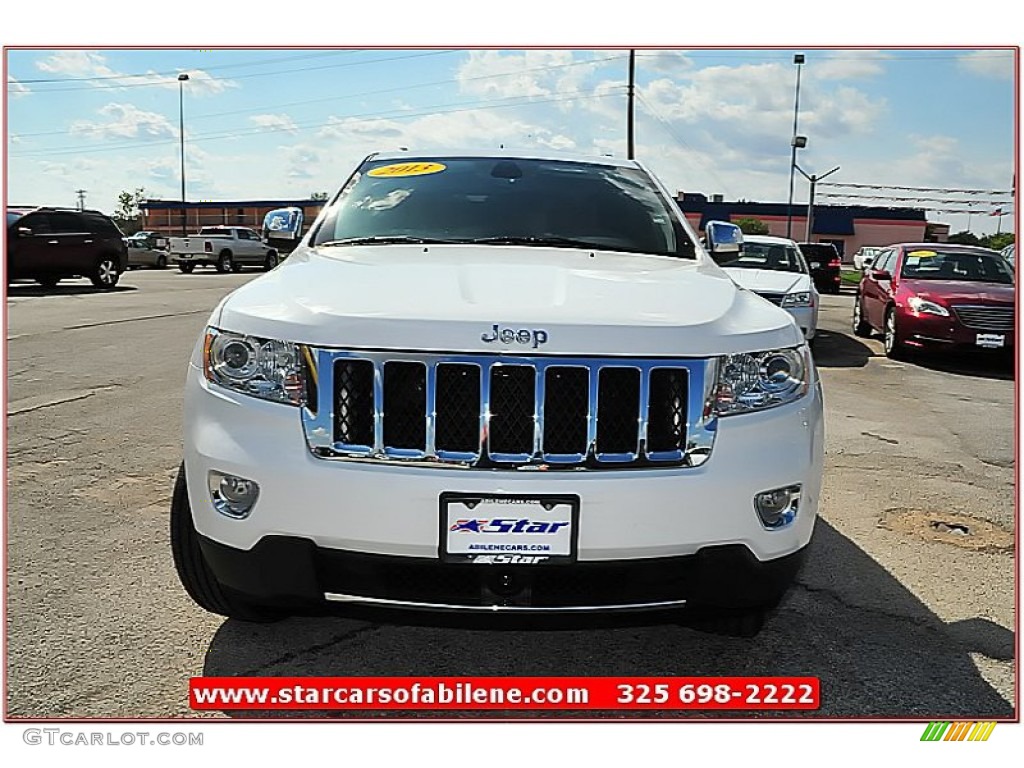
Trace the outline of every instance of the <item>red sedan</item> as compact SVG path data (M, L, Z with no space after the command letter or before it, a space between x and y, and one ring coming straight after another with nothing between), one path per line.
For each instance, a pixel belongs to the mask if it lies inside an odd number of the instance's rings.
M853 328L857 336L869 336L876 331L883 332L886 356L897 358L909 350L922 349L1002 350L1012 355L1015 339L1015 293L1014 276L1008 264L997 252L982 248L938 243L893 245L881 251L862 278L854 307Z

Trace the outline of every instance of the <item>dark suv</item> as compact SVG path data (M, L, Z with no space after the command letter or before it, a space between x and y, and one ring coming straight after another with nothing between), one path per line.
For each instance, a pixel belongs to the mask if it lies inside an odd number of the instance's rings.
M7 242L7 279L34 279L45 287L52 287L65 278L88 277L97 288L111 289L118 283L120 276L127 268L127 249L121 232L111 219L97 211L43 207L34 209L6 209Z
M841 257L833 243L798 243L799 247L809 264L812 278L819 291L835 294L840 293L841 279Z

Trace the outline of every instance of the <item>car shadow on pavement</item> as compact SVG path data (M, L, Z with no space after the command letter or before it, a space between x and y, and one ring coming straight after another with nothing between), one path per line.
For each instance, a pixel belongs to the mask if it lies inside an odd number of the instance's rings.
M47 288L34 283L27 283L21 284L15 283L7 286L7 298L70 295L93 294L111 294L138 290L136 286L120 284L110 289L97 288L88 283L61 283L53 287Z
M556 623L532 621L496 628L486 619L472 623L445 615L423 615L401 621L385 614L291 619L268 626L225 620L210 642L202 672L205 676L453 676L815 676L821 679L821 710L796 714L735 711L720 713L734 717L883 717L925 719L976 719L1012 717L1014 708L981 676L972 654L1006 662L1014 657L1014 633L980 616L947 624L869 555L823 520L819 520L806 564L795 585L756 637L748 639L700 633L671 615L614 621L561 620ZM233 711L225 713L237 717L416 717L536 718L541 716L639 718L711 717L713 712L669 710L643 713L579 711L537 712L515 711L428 712L316 711ZM983 595L978 597L979 614L984 611Z
M833 331L823 330L819 328L815 335L813 350L814 363L820 368L836 368L863 367L867 365L868 361L874 354L868 346L854 337Z
M1014 380L1013 359L1008 356L1004 357L996 355L977 356L964 354L956 355L931 355L917 354L908 357L907 362L921 367L940 372L963 376L1001 380Z

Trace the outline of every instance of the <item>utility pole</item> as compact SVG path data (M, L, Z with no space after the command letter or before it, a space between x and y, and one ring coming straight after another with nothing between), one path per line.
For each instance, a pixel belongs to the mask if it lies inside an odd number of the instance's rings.
M189 80L189 75L185 73L178 74L179 90L179 128L180 144L181 166L181 233L182 237L187 236L187 229L186 218L187 214L186 203L185 149L184 136L183 107L183 83Z
M827 177L840 170L839 165L821 176L813 175L809 175L798 166L794 164L795 169L801 173L810 183L810 187L806 228L805 242L812 242L815 192L817 183Z
M795 54L793 61L797 68L794 109L793 131L791 141L791 160L789 178L789 192L787 212L787 226L786 237L791 239L793 198L794 194L794 170L796 166L796 149L806 147L806 138L798 136L799 98L802 66L805 62L805 54ZM798 139L803 139L802 143L798 143Z
M634 132L635 68L635 49L630 49L629 56L628 79L627 93L628 97L627 134L627 159L635 159Z
M87 190L83 189L79 189L75 191L78 198L78 211L85 211L85 195Z

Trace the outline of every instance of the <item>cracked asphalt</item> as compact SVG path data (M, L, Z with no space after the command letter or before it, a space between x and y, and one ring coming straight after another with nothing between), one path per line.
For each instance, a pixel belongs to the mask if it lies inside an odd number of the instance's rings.
M192 675L813 675L822 680L822 716L886 716L943 719L1008 717L1014 715L1014 561L1012 547L962 547L964 534L937 534L930 522L977 520L1014 532L1014 382L1005 366L972 362L888 361L877 340L856 340L849 332L852 294L824 297L817 357L824 383L827 413L827 459L823 506L807 564L796 585L755 639L705 634L670 615L493 626L477 621L361 614L343 618L297 618L271 625L250 625L206 614L190 602L176 581L169 550L166 515L181 451L180 413L186 360L210 310L226 292L254 276L145 271L126 274L119 290L105 295L74 281L47 292L27 284L9 287L7 306L7 716L11 718L188 717L187 680ZM895 530L879 525L886 514L925 522Z

